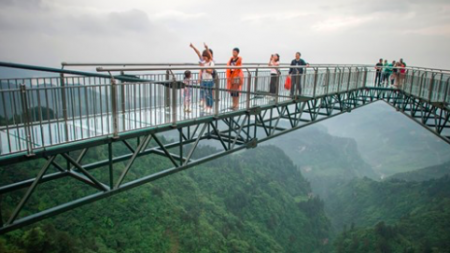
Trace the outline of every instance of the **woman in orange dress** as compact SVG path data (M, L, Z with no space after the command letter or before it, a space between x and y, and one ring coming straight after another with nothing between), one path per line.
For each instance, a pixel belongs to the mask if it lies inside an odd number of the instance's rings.
M236 111L239 107L239 97L242 86L244 82L244 77L242 69L227 69L226 73L227 79L227 90L229 90L233 101L233 104L232 109ZM234 48L232 52L232 56L229 61L228 60L227 66L242 66L242 59L239 55L240 51L239 48Z

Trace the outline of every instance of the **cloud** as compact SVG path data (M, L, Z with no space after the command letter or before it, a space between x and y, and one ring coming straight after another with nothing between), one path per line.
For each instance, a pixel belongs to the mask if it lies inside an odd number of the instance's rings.
M318 22L318 23L313 25L312 28L314 31L323 32L329 32L340 31L352 28L363 25L365 23L369 22L373 20L373 18L369 16L370 17L335 17L329 18L323 21Z
M403 34L407 35L410 34L414 34L430 36L436 35L441 36L446 36L450 37L450 24L444 24L440 25L432 26L429 27L417 29L410 29L403 32Z
M194 20L206 17L206 13L202 12L196 13L186 13L181 11L175 10L169 10L161 12L160 12L154 15L152 18L156 20L179 20L183 21L190 20Z
M316 63L369 63L381 56L390 59L405 57L410 64L449 68L450 48L447 47L450 21L450 3L446 0L421 1L417 0L388 0L370 1L348 0L334 1L326 0L304 1L280 0L276 2L256 0L240 1L236 0L220 1L192 0L151 1L145 0L33 0L29 1L11 0L0 0L0 60L41 64L57 64L63 61L75 61L194 62L196 57L188 46L190 42L200 45L205 41L214 49L216 60L221 63L227 60L233 47L239 47L246 62L266 62L270 53L279 52L283 60L289 60L299 50L308 61Z
M305 12L300 12L296 11L298 12L279 12L275 13L259 14L255 13L251 14L247 14L243 17L241 19L242 22L248 22L259 23L263 22L282 21L287 21L298 18L302 17L306 17L312 14L313 13Z

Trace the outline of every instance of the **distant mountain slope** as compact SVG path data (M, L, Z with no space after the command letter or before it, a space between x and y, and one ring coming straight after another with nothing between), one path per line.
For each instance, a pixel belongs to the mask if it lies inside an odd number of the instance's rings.
M363 159L369 163L375 171L387 177L394 174L409 171L420 169L428 166L437 165L450 160L450 146L415 122L400 113L385 103L380 101L375 103L323 122L322 125L326 127L331 135L351 138L356 140L358 149L362 155Z
M301 169L304 176L310 181L314 193L319 195L324 198L336 187L349 181L355 178L367 177L376 179L380 178L365 161L361 157L357 148L357 144L353 139L333 136L327 133L327 129L318 125L302 129L286 135L278 137L269 143L275 145L284 151Z
M421 182L409 182L397 180L378 182L367 178L361 179L354 179L349 184L341 186L334 191L333 195L328 198L326 208L332 222L335 227L339 230L345 226L349 227L353 224L358 227L362 227L373 226L382 220L388 224L393 224L403 217L426 209L435 202L440 202L446 199L450 201L450 178L447 176L440 179Z
M347 228L335 241L335 252L339 253L396 252L418 253L427 252L450 252L450 177L446 176L440 179L421 182L385 182L379 183L368 180L357 180L348 186L351 195L346 195L346 200L334 209L347 223ZM346 220L349 214L360 218L354 219L355 225L349 225L350 220Z
M409 181L417 181L417 182L430 180L431 179L437 179L450 174L450 161L447 162L440 165L438 165L432 166L418 170L401 173L396 174L391 176L386 179L388 180L395 179Z

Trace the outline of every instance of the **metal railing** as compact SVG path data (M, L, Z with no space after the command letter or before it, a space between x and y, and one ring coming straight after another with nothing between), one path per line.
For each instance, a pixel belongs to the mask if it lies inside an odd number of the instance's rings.
M31 156L35 150L71 142L106 136L113 137L125 132L208 117L214 117L240 110L246 110L260 106L272 106L282 103L288 103L294 99L313 99L365 88L376 88L374 67L365 65L317 65L305 66L303 74L291 77L300 79L301 95L294 83L294 94L284 88L290 66L284 64L278 67L270 67L265 64L247 64L240 67L229 67L219 64L213 68L217 70L217 76L212 87L203 86L198 80L198 73L193 73L192 78L193 82L188 84L183 83L183 70L212 69L190 64L153 64L66 64L62 66L104 66L97 68L98 73L40 67L0 62L0 67L18 68L53 73L60 76L49 77L0 79L0 156L25 151ZM413 67L408 69L404 75L396 77L396 89L430 102L440 102L448 107L450 96L450 72L438 70L424 70ZM227 79L224 71L229 68L243 69L244 77L240 90L227 89ZM239 95L237 107L233 109L232 94ZM272 76L269 71L274 68L280 71L278 75ZM211 110L205 109L206 100L212 101ZM271 89L271 81L276 87ZM384 88L390 88L389 84L385 84Z

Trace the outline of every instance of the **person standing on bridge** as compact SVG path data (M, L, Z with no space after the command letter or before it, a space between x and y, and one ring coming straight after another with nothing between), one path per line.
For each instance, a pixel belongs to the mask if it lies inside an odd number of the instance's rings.
M385 59L383 65L382 82L383 86L388 86L388 85L390 74L388 61L389 60Z
M233 110L237 110L239 105L239 97L241 88L244 82L244 77L242 69L227 69L226 73L227 79L227 88L230 92L233 102L232 108ZM242 59L239 55L240 51L239 48L234 48L232 52L232 56L229 61L228 60L227 66L242 66Z
M192 81L192 76L191 71L187 70L184 74L184 78L183 82L185 85L183 92L184 98L184 112L189 113L191 112L191 104L193 88L192 87L194 83L193 79Z
M298 95L302 95L301 78L303 74L304 70L304 68L302 67L299 67L295 68L290 68L289 73L290 76L291 74L291 81L290 96L294 98L295 92L296 91L298 91ZM309 66L309 64L304 61L304 60L300 58L302 53L298 52L295 55L295 59L291 61L291 66Z
M389 65L390 71L391 69L390 84L393 85L394 85L395 79L395 74L397 73L397 69L395 69L396 62L395 60Z
M213 96L212 92L214 84L214 80L213 75L214 69L203 69L201 70L200 71L201 89L200 91L201 103L206 104L205 112L207 113L211 113L212 112L213 102ZM214 63L212 60L209 50L204 50L202 54L203 63L201 63L201 66L208 67L214 67Z
M375 86L380 86L381 84L381 78L383 63L383 59L380 59L378 63L375 65L376 73L375 82Z
M406 64L403 60L402 57L399 62L400 64L400 68L399 72L400 70L399 81L399 87L401 87L406 77Z
M271 96L270 100L275 100L276 98L277 93L278 89L279 79L280 72L278 68L271 68L270 71L271 76L270 81L270 92ZM278 67L280 58L279 54L275 53L277 54L272 54L268 65L270 66L274 66Z
M400 88L401 84L400 77L401 79L400 75L400 71L402 64L400 62L396 62L394 66L393 73L394 71L394 85L392 85L396 88Z

